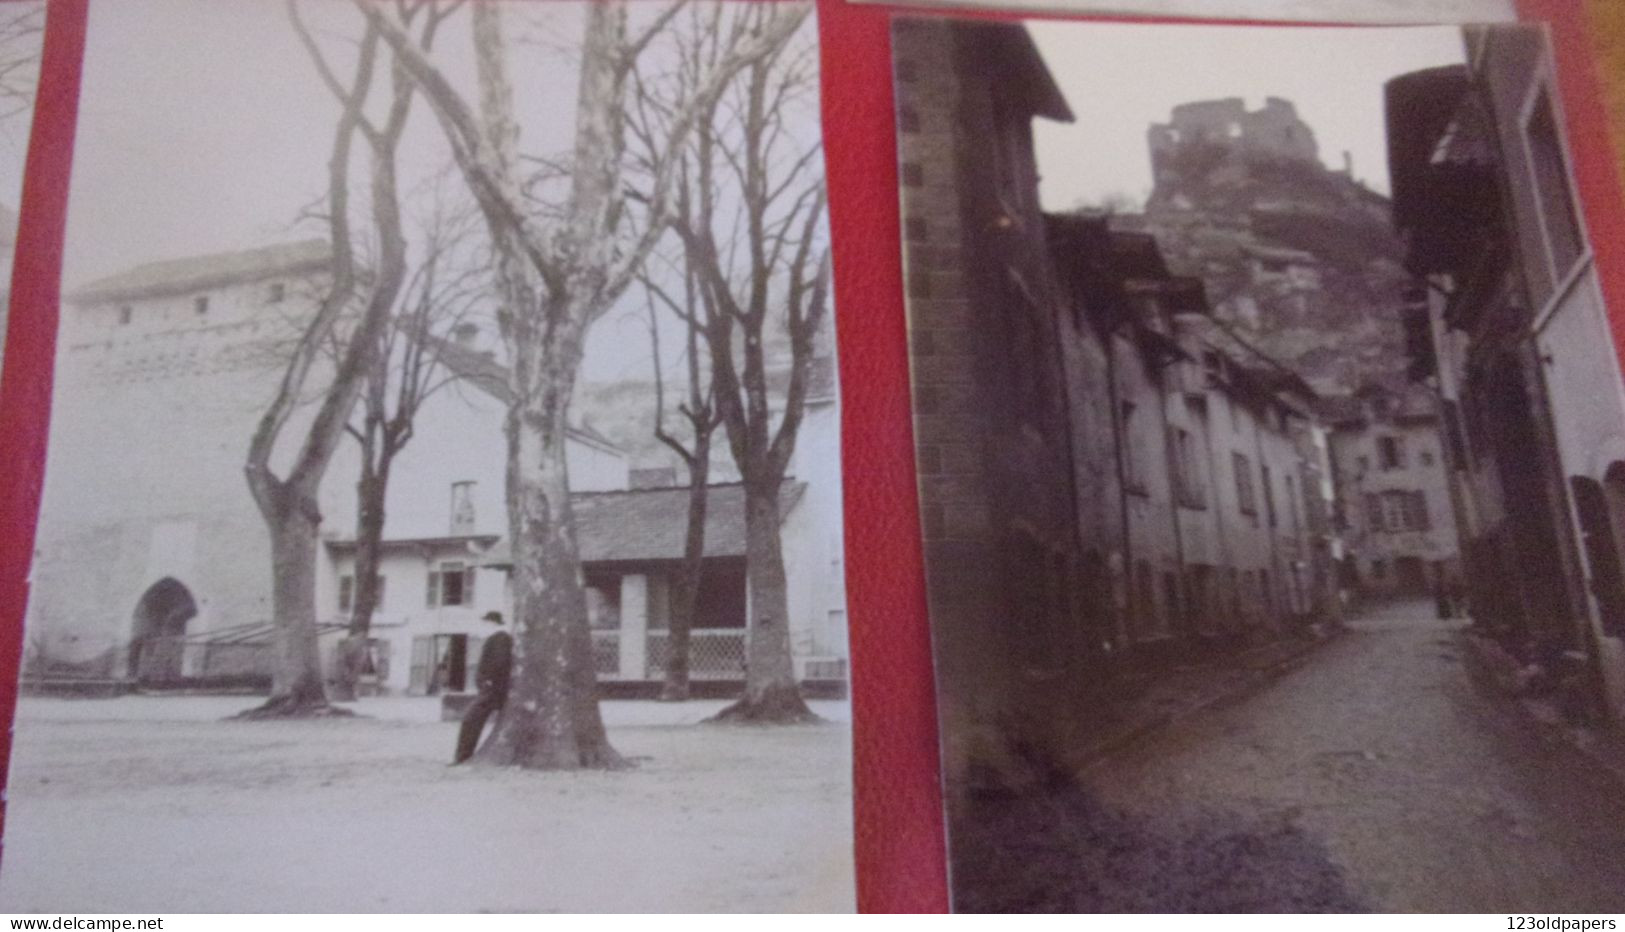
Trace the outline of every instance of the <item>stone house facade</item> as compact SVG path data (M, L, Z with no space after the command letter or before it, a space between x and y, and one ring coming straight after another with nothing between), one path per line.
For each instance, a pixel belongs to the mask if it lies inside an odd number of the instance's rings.
M919 497L945 759L952 792L1046 754L1059 756L1098 711L1100 700L1125 678L1153 675L1164 661L1208 648L1271 638L1325 603L1313 593L1316 544L1306 497L1320 494L1301 439L1312 422L1308 386L1213 325L1200 282L1171 275L1152 236L1113 228L1105 217L1044 214L1039 207L1031 128L1034 118L1070 120L1070 112L1023 27L1002 23L899 18L893 28L905 276Z
M1412 386L1404 393L1374 388L1328 405L1333 469L1338 491L1340 525L1348 551L1343 563L1345 587L1360 595L1378 597L1434 595L1441 587L1454 588L1462 582L1456 519L1446 469L1437 397L1425 386Z
M1395 220L1409 241L1408 267L1430 286L1418 329L1427 333L1420 368L1439 385L1474 617L1581 706L1625 716L1625 532L1625 391L1582 215L1574 193L1549 44L1541 29L1465 29L1466 65L1412 73L1390 81L1387 94Z

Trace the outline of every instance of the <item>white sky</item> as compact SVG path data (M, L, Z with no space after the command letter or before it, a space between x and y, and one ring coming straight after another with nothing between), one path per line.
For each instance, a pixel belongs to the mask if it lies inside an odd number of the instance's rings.
M1242 96L1254 110L1270 95L1291 100L1314 132L1324 164L1341 169L1344 149L1352 153L1355 176L1377 191L1388 192L1382 86L1391 77L1414 70L1462 61L1461 34L1456 27L1233 27L1029 21L1029 29L1077 119L1072 125L1037 119L1035 127L1043 206L1053 211L1123 193L1141 201L1152 185L1146 130L1151 123L1166 122L1174 105L1193 101Z
M64 279L69 288L144 262L261 246L323 234L323 224L294 226L302 207L321 200L337 107L298 41L278 0L94 0L91 5L68 218ZM526 153L554 155L568 148L574 122L576 63L569 47L579 40L582 5L575 3L509 4L510 60ZM616 312L592 330L583 376L598 380L648 376L647 335L641 293ZM402 193L450 164L450 154L432 113L419 95L402 149ZM360 18L346 0L302 0L307 22L326 28L329 47L347 68ZM465 9L445 24L433 56L455 83L472 88L473 70ZM797 115L799 136L816 140L816 99ZM679 352L682 341L672 334L661 348Z

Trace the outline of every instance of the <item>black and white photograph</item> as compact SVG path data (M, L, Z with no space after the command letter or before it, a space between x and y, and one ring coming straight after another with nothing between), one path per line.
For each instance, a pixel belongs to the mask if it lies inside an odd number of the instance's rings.
M943 758L952 903L957 911L1581 913L1625 910L1625 740L1625 391L1574 183L1549 39L1542 26L1297 27L956 19L911 14L891 21L915 455Z
M18 912L847 912L854 908L850 726L835 338L819 108L817 28L811 3L427 0L93 0L90 5L69 204L49 440L7 796L0 908ZM11 64L0 62L0 155L10 139Z

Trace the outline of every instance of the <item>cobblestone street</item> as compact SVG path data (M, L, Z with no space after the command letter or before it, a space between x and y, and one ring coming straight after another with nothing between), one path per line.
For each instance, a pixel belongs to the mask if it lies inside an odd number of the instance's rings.
M1100 760L1083 774L1086 792L1006 811L994 829L1006 854L1058 861L1033 875L1052 892L1006 888L981 905L1054 896L1055 881L1072 888L1060 897L1077 908L1247 909L1368 909L1386 911L1619 912L1625 900L1625 788L1568 746L1545 742L1510 701L1476 687L1465 667L1459 624L1433 620L1431 604L1413 603L1368 615L1277 682L1238 702L1190 717ZM1069 824L1036 843L1010 840L1058 816Z

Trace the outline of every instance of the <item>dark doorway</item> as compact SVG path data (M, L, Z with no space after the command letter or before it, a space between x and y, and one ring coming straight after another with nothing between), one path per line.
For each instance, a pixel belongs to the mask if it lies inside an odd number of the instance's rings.
M435 635L436 675L431 686L431 694L445 691L460 692L466 689L467 681L468 636L464 634Z
M1395 569L1397 578L1396 585L1400 592L1411 595L1423 595L1429 591L1426 564L1422 558L1413 556L1405 556L1395 559Z
M181 677L184 651L184 638L187 623L198 614L196 603L187 587L172 577L167 577L154 584L143 594L134 612L129 666L130 674L139 684L148 685L176 681Z

